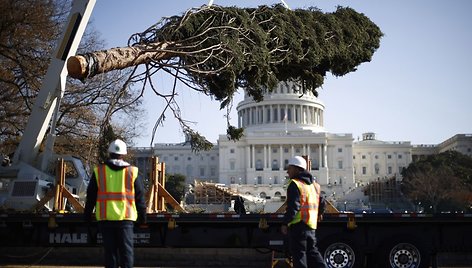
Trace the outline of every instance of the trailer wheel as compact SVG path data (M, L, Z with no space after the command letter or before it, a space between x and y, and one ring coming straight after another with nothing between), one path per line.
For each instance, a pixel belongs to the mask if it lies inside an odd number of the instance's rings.
M426 248L423 244L419 242L415 242L407 240L403 240L388 244L389 246L382 249L382 253L376 254L378 256L377 263L386 267L399 268L418 268L429 267L430 261Z
M391 267L397 268L408 268L419 267L421 260L421 254L417 247L412 244L408 243L399 243L394 246L391 250L388 257Z
M329 243L324 251L324 259L326 263L328 268L350 268L354 267L356 259L356 254L354 250L348 243L342 242L332 242L334 243Z

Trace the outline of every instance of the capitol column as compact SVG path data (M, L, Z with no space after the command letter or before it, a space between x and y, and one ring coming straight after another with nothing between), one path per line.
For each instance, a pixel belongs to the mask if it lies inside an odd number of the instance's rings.
M251 165L255 171L255 145L250 146L252 147L252 151L251 152L252 158Z
M263 150L263 170L267 168L267 145L264 145Z
M271 161L272 163L271 158L271 149L272 151L271 146L269 143L268 148L268 168L272 169L271 168Z
M291 108L292 112L291 111L292 115L292 122L295 123L300 123L296 121L296 109L295 105L292 105L292 110Z
M324 115L322 110L320 110L320 126L324 126Z
M279 148L279 161L280 159L279 164L279 170L283 170L283 150L282 143Z
M273 122L277 123L281 122L280 115L280 104L275 105L277 106L277 112L274 114L278 117L275 118L274 116L274 120L276 120Z
M246 150L247 164L247 168L251 168L251 160L250 151L251 145L247 145Z
M324 144L323 147L323 154L324 154L323 158L324 164L323 166L326 168L328 167L327 162L327 144Z
M322 153L322 144L318 144L319 154L319 163L318 165L320 170L323 166L323 162Z
M260 108L262 108L262 122L260 123L265 124L266 122L266 106L264 105Z
M248 110L246 109L242 110L244 111L244 117L243 119L244 123L244 127L247 127L249 123L249 117Z
M251 109L252 109L250 106L248 109L247 107L248 115L248 126L251 125L252 116L252 112Z

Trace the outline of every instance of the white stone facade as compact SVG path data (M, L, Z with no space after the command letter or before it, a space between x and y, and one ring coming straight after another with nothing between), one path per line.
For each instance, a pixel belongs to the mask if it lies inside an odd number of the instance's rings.
M441 143L437 146L440 153L445 151L452 150L457 151L465 155L472 157L472 134L457 134L452 137Z
M407 167L412 161L411 151L412 147L410 142L390 142L380 141L375 139L375 133L364 133L361 141L354 142L353 147L353 154L354 170L356 181L361 186L371 181L387 178L395 176L397 180L401 180L401 173L403 169Z
M315 176L327 194L337 191L338 193L347 192L355 186L352 161L352 134L335 134L327 133L323 125L324 104L311 93L302 94L300 88L292 83L281 83L273 93L264 95L263 102L254 102L251 97L246 95L243 101L237 105L239 127L245 127L244 137L238 141L229 141L226 135L220 135L218 143L220 157L219 162L220 169L219 176L220 182L227 185L238 184L283 186L287 180L286 166L290 158L296 155L308 156L311 162L310 172ZM257 195L261 193L253 193Z
M217 145L211 151L204 151L196 153L191 150L190 143L185 142L180 144L155 144L153 148L154 155L159 156L159 162L164 162L166 165L166 173L173 174L177 173L186 176L186 183L192 183L195 179L213 182L219 182L219 169L218 162L219 154Z
M187 141L180 144L154 144L153 153L158 156L160 162L166 162L166 173L179 173L185 175L189 184L196 179L222 183L228 186L239 188L245 192L250 191L255 196L285 195L286 172L285 168L289 158L298 155L308 156L311 161L311 172L317 179L326 195L339 200L359 186L366 185L370 182L394 176L400 181L402 169L407 167L412 161L431 154L453 149L472 157L472 134L458 134L438 145L412 145L407 141L386 142L377 140L374 133L368 132L363 134L362 140L354 141L351 134L338 134L328 133L324 127L324 104L312 93L302 94L297 84L282 82L273 93L264 95L264 101L254 102L247 94L237 107L239 127L245 127L244 136L238 141L229 141L226 135L220 135L217 143L212 150L194 153Z

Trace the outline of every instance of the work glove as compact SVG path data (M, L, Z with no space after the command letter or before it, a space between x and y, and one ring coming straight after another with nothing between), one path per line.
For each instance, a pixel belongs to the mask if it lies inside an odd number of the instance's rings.
M144 213L138 213L138 217L137 218L136 223L139 228L147 228L147 221L146 214Z

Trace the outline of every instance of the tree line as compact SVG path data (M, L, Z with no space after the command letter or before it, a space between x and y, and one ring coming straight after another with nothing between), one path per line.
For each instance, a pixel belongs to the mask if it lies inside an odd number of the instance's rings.
M70 10L70 1L27 0L23 1L0 0L0 66L0 140L0 154L11 157L20 141L33 105L49 65L52 51L55 47ZM54 150L60 154L71 154L79 157L89 164L100 162L99 149L104 147L100 143L108 143L103 134L112 131L112 135L130 141L139 135L139 129L142 124L141 92L133 88L133 84L127 80L129 70L108 72L101 77L82 82L68 79L54 131L57 136ZM89 24L80 45L79 51L102 49L105 43L97 32Z

